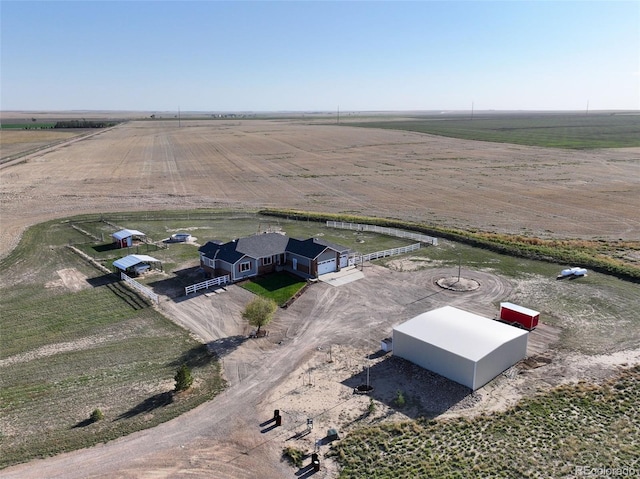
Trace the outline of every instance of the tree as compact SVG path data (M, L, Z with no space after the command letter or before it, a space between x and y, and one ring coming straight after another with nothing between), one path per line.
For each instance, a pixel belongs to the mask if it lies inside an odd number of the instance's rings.
M268 324L273 318L274 313L277 309L277 304L271 299L260 297L258 297L248 304L242 314L243 318L248 321L250 325L257 327L256 335L260 332L260 328Z
M191 386L193 382L193 378L190 370L185 363L179 369L176 374L174 378L176 383L175 386L175 391L178 392L183 391L187 389Z

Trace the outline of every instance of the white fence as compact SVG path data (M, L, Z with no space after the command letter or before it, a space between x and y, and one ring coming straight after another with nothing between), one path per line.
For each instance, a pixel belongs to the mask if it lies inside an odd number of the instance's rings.
M203 282L192 285L185 287L185 295L196 292L202 289L207 289L212 286L227 284L230 280L230 275L226 275L207 280Z
M404 247L397 248L361 255L355 255L349 258L349 265L354 265L377 259L386 257L391 256L404 254L418 249L421 247L421 243L417 243Z
M125 281L128 285L151 299L154 303L159 304L159 298L157 294L156 294L149 288L144 286L138 282L131 278L126 275L125 273L121 272L121 279Z
M397 229L373 225L352 223L345 222L327 221L325 226L341 229L345 229L359 231L366 231L403 238L406 238L437 246L438 242L437 238Z

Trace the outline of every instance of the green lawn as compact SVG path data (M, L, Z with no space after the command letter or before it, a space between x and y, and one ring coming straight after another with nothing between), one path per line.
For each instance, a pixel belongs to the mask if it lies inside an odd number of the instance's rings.
M284 305L291 298L306 285L306 281L287 273L275 273L262 277L253 279L241 285L246 289L258 295L274 300L280 306Z

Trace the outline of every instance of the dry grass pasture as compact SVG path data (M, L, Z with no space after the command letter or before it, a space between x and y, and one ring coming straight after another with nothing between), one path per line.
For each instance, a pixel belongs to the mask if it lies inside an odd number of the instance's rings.
M549 237L640 240L640 148L585 151L530 147L452 139L411 132L354 128L298 119L259 120L182 121L134 121L22 158L20 162L0 165L2 216L0 256L8 254L27 225L80 213L223 207L244 208L275 207L381 216L446 225ZM576 288L596 288L598 284L555 282L546 286L534 276L509 281L488 267L472 272L483 287L464 296L437 288L433 278L456 273L455 267L417 267L406 257L403 263L365 268L365 278L338 288L322 282L314 285L288 309L279 311L268 338L246 340L248 327L237 318L251 294L235 286L220 294L202 294L185 301L162 300L159 309L218 352L229 388L217 397L173 421L91 448L5 469L0 477L212 477L223 478L338 477L337 464L325 459L320 473L293 469L280 458L284 444L309 450L328 427L336 425L347 432L363 424L410 419L426 413L473 416L505 410L521 397L578 379L597 382L640 360L637 348L592 356L555 350L530 370L502 376L478 393L468 394L448 382L381 355L375 361L377 412L367 416L368 398L351 394L354 385L362 381L364 364L380 336L406 317L445 304L459 305L490 316L497 301L548 295L541 286L568 293L557 300L564 301ZM408 376L420 375L443 395L428 396L407 387L408 408L396 408L393 397ZM561 326L574 318L560 318L560 326L538 329L535 356L562 339ZM80 273L68 267L60 271L48 286L73 290L82 279ZM272 429L269 420L275 407L285 411L285 427ZM299 436L308 417L316 418L314 434ZM362 332L370 327L376 339Z
M640 240L640 148L583 151L530 147L453 139L409 132L367 129L283 119L279 120L235 120L183 121L180 129L177 121L135 121L22 158L22 163L0 165L0 196L3 205L0 256L4 256L14 246L25 226L53 218L83 212L194 208L215 206L282 207L316 211L356 213L493 231L559 237Z

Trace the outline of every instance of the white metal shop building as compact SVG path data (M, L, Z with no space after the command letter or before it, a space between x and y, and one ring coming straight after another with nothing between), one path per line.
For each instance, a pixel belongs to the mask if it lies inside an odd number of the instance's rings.
M419 315L393 328L393 354L408 360L422 367L466 386L473 390L477 390L507 369L526 357L528 332L448 305Z

